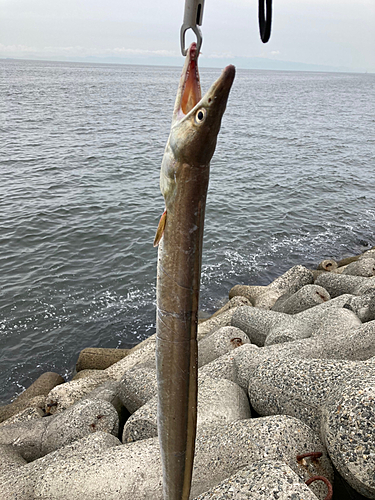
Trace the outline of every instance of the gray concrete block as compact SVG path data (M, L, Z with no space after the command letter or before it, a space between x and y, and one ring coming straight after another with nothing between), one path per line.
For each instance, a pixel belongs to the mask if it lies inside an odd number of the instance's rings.
M79 355L76 365L76 371L78 372L88 369L103 370L109 367L122 359L127 356L130 350L128 349L100 348L96 348L90 347L82 350Z
M51 389L56 386L64 383L64 379L58 374L53 372L45 372L22 393L13 401L18 402L31 399L37 396L47 396Z
M98 373L102 373L102 370L90 369L84 369L75 374L71 379L72 381L77 380L84 378L94 378L96 377Z
M90 377L87 377L62 384L52 389L46 398L45 405L45 410L52 414L60 413L68 408L81 399L95 388L102 384L104 382L111 378L103 371L98 371L94 378Z
M375 247L372 247L372 248L366 251L359 255L359 260L364 259L371 258L375 259Z
M317 473L317 469L331 481L333 481L333 471L324 447L319 438L310 428L297 419L281 416L244 420L230 423L224 428L220 426L204 427L197 437L195 467L194 467L191 497L198 496L234 473L240 468L263 459L281 461L287 464L303 481ZM312 449L316 451L321 451L323 455L318 464L311 463L307 469L296 460L296 455ZM316 484L313 491L319 498L324 499L326 494L325 485Z
M107 368L105 371L109 376L115 380L120 381L124 374L129 370L135 366L140 363L155 362L156 333L138 345L134 347L128 355L121 360Z
M211 318L215 317L230 309L234 307L240 307L244 305L252 306L252 303L245 297L238 295L239 296L235 296L231 299L223 306L212 315Z
M80 401L63 412L52 417L43 435L42 444L42 456L95 432L102 431L110 433L117 437L119 428L119 420L118 415L113 405L106 401L85 399Z
M156 370L154 361L151 362L138 364L126 372L121 379L121 383L123 387L123 402L128 411L132 414L157 394L157 385Z
M17 469L27 464L27 461L15 450L13 446L9 445L0 445L0 485L2 478L6 479ZM0 487L0 494L1 492L1 485Z
M209 490L195 498L195 500L254 500L267 499L290 500L294 499L313 500L318 498L305 484L299 476L287 465L283 462L277 461L260 460L242 469Z
M306 285L293 294L285 294L279 298L271 309L271 310L288 314L296 314L310 308L330 300L330 297L327 291L323 288L317 285Z
M268 345L275 343L287 342L298 339L307 338L317 331L324 331L324 323L330 324L332 329L334 322L333 318L351 318L349 328L361 325L360 319L356 318L354 313L350 315L338 311L346 305L351 297L350 295L345 295L320 304L296 314L292 315L274 311L270 311L244 306L235 312L232 318L232 326L238 327L247 334L251 342L259 346Z
M213 377L226 378L238 384L243 388L247 388L253 373L264 360L276 357L281 358L314 359L360 360L367 360L375 355L375 321L370 321L351 332L337 332L333 335L325 334L315 337L259 348L253 344L246 344L228 354L217 359L201 368L199 371Z
M44 454L42 450L43 445L42 440L48 426L48 418L42 418L40 419L3 426L0 429L0 445L12 446L16 453L17 453L27 461L31 461L42 456Z
M256 411L262 415L285 414L298 417L319 433L326 446L331 459L346 481L357 491L369 498L375 498L375 480L373 474L375 467L375 434L372 429L375 418L375 358L365 361L359 362L324 360L295 360L271 358L263 361L253 373L248 389L250 400Z
M331 458L341 476L357 491L368 498L375 498L375 478L374 474L375 468L375 434L374 430L375 414L375 372L374 367L369 374L364 370L358 371L354 379L348 381L342 386L342 390L328 401L322 411L322 433Z
M228 380L222 379L216 380L203 375L198 379L198 395L197 428L204 426L250 418L251 416L249 404L244 390L234 383ZM126 422L123 433L123 442L128 443L135 440L142 439L146 439L157 435L157 401L155 397L131 416Z
M333 471L323 445L318 437L308 426L293 418L281 416L242 420L223 425L202 427L197 435L195 460L191 496L193 498L206 491L246 466L260 460L283 461L304 481L312 475L323 474L332 481ZM78 500L86 497L92 500L117 500L121 498L136 500L162 500L162 475L159 445L156 437L112 448L104 452L87 454L84 460L78 460L74 458L52 461L38 473L34 471L31 488L31 495L23 493L22 472L18 475L17 482L14 477L1 484L6 500L29 500L37 498L60 500ZM312 463L308 470L296 460L296 455L312 449L324 453L318 464ZM325 496L324 486L316 484L318 498L323 500Z
M230 299L237 295L241 295L249 299L254 306L265 309L270 309L275 303L278 298L286 293L293 293L297 291L305 285L313 283L313 276L311 271L302 266L298 265L293 267L288 271L266 286L253 286L237 285L230 290L229 295Z
M0 445L11 445L26 461L32 461L83 437L98 431L104 431L117 436L119 420L116 410L109 402L100 400L82 400L61 413L48 417L6 426L0 427Z
M198 368L231 351L246 343L250 343L248 336L243 331L238 328L230 326L226 326L221 328L214 332L206 335L198 344Z
M318 270L331 272L336 270L338 268L338 264L335 260L331 259L325 259L318 264L317 269Z
M14 498L14 499L35 500L35 485L38 481L38 479L51 464L58 463L62 465L64 461L71 460L78 464L84 462L86 458L94 454L99 455L106 450L121 445L119 439L109 433L100 431L80 439L28 464L21 457L21 462L15 463L13 468L8 468L8 474L0 467L0 492L3 493L2 485L6 483L4 491L5 498L9 499ZM14 448L10 447L11 452L14 454ZM18 457L14 457L16 462Z
M338 331L342 334L348 333L349 334L361 326L362 322L354 312L344 308L334 308L323 311L321 316L321 320L316 323L312 329L311 336L318 336L324 334L329 335L335 335Z
M85 396L85 399L89 399L94 400L96 399L106 401L113 405L117 412L119 416L122 415L122 410L125 405L124 386L119 382L111 380L102 384Z
M321 275L315 280L315 284L321 286L326 289L332 298L345 294L360 295L371 289L375 288L375 277L370 278L340 274L326 273Z
M251 418L250 406L246 394L240 386L228 380L215 380L206 376L200 376L198 384L198 406L197 427L201 427L214 424L216 425Z
M233 316L237 310L242 308L237 306L229 309L217 316L209 318L209 319L203 322L199 323L197 331L197 340L199 341L206 335L214 332L220 328L231 325L231 320Z
M351 263L343 270L342 274L347 275L367 277L373 277L375 274L375 258L362 258L355 262Z
M231 325L240 329L247 335L251 342L260 347L264 345L265 341L271 330L284 324L295 323L295 319L288 314L252 307L243 306L235 312L232 318Z
M374 320L375 318L375 287L374 289L370 289L362 295L358 296L353 296L347 303L344 307L354 312L362 322L362 323Z
M54 460L67 460L72 458L77 459L83 458L92 453L97 453L99 454L108 449L121 445L121 441L115 436L105 431L97 431L90 434L58 449L33 462L35 466L39 467L47 464Z
M349 257L346 257L342 259L338 262L338 266L341 267L346 266L352 262L356 262L358 260L363 258L367 259L368 257L375 258L375 248L373 247L368 250L358 255L353 255Z
M360 255L355 255L357 256L349 256L339 260L338 263L338 269L344 267L350 263L353 262L357 261L359 259Z
M238 383L240 376L238 372L237 362L240 357L246 359L252 355L250 354L254 352L255 360L259 360L258 352L260 348L259 348L254 344L245 344L234 351L228 353L205 365L199 369L199 375L206 375L209 377L216 379L226 379ZM247 389L246 383L242 383L240 387ZM246 349L245 353L242 351Z
M6 420L1 423L0 422L0 427L4 426L5 425L18 424L16 423L23 422L33 420L43 417L44 413L42 409L38 407L28 407L30 408L26 408L20 412ZM42 397L43 399L44 401L44 397Z
M122 437L122 442L125 444L140 440L144 440L158 436L157 419L157 398L156 396L147 403L141 407L128 418L124 426Z
M0 423L12 416L29 407L34 406L28 402L39 396L46 396L52 388L60 384L64 383L64 379L59 374L52 372L45 372L11 403L0 407Z
M344 308L333 308L322 311L320 315L313 318L311 316L310 321L302 322L301 326L297 324L288 326L288 324L280 326L271 330L265 341L265 346L282 343L324 334L333 335L337 332L346 333L350 333L360 326L362 323L355 313Z
M367 251L366 251L361 254L355 256L351 256L341 259L338 263L339 268L348 265L349 263L357 261L362 258L366 258L370 257L371 258L375 258L375 249L373 246L372 248Z
M314 270L310 270L312 274L313 278L313 284L316 281L317 277L324 273L328 272L327 271L317 270L312 269ZM334 272L336 272L335 270Z
M251 403L256 411L261 415L288 415L298 418L303 421L317 432L320 432L322 408L332 394L332 390L338 390L342 382L349 379L355 371L357 363L352 361L347 361L307 359L290 359L270 357L262 362L253 373L249 382L248 391Z

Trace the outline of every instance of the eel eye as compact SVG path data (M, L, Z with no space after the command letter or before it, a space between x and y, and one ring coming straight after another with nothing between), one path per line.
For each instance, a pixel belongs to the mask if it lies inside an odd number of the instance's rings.
M202 108L197 111L195 116L197 124L203 122L206 116L206 110L203 108Z

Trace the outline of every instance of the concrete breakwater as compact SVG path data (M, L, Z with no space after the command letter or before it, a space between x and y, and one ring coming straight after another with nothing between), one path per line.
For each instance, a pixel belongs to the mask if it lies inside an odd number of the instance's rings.
M358 256L339 262L328 259L320 263L316 270L295 266L267 286L236 285L229 293L230 300L226 305L198 326L199 355L198 427L191 499L325 499L334 498L347 499L375 498L375 248ZM45 373L12 403L0 408L0 498L21 500L44 499L127 499L162 500L162 475L156 421L155 337L153 336L130 350L86 349L80 353L75 377L67 383L56 373Z

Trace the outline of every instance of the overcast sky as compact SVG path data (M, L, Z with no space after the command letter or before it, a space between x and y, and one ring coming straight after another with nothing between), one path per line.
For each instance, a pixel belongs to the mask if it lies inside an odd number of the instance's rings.
M156 63L161 56L168 57L173 63L180 55L179 32L183 16L185 0L36 0L0 0L0 57L60 59L95 56L100 57L132 57L142 62L145 56L154 58ZM375 72L375 0L273 0L274 10L272 35L269 43L264 44L260 41L257 22L257 0L205 0L203 20L203 39L201 63L217 61L218 68L235 58L249 58L260 57L283 61L288 61L344 68L354 71Z

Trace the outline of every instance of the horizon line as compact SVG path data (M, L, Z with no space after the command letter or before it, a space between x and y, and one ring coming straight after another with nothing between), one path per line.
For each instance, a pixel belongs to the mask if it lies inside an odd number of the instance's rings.
M29 58L27 57L20 57L0 56L0 60L23 61L48 62L65 62L83 64L87 64L141 66L172 67L177 68L182 66L174 60L179 56L154 56L134 57L134 61L131 57L124 58L117 56L93 56L70 56L72 57L57 56L50 58L46 58L42 56ZM345 67L338 67L321 64L278 60L255 56L254 57L238 56L229 56L220 58L209 58L211 62L220 60L233 59L247 60L251 66L251 61L261 61L265 64L286 65L296 66L295 68L291 67L287 68L257 67L244 67L238 66L237 69L255 71L282 71L332 73L369 74L375 74L375 69L374 71L362 69L352 69ZM202 62L201 68L208 69L222 69L222 67L213 65L205 66L206 57ZM160 59L173 59L168 63L168 61L161 62ZM153 63L152 59L159 59Z

